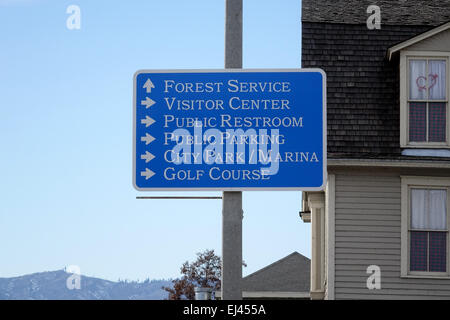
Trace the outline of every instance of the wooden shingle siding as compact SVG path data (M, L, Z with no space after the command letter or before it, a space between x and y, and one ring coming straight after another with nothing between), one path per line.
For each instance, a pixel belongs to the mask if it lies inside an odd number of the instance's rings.
M335 174L335 299L429 299L450 298L450 280L446 279L400 278L401 239L400 233L401 223L401 196L400 192L401 186L400 175L384 176L380 175L348 174ZM366 282L369 275L366 271L369 265L378 265L381 269L381 290L369 290L366 286Z
M387 49L392 46L430 29L426 26L389 26L383 25L382 29L374 31L368 30L365 24L357 25L329 23L315 23L302 20L302 68L322 68L327 74L327 144L328 158L347 158L351 157L368 158L396 158L401 156L400 143L399 78L399 70L398 63L388 62L385 58ZM351 180L347 185L352 187Z

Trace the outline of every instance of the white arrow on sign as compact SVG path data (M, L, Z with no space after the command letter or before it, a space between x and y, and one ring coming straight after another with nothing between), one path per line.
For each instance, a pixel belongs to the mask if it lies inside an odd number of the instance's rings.
M146 126L147 127L148 127L154 123L155 123L155 120L148 116L147 115L145 119L141 119L141 124L145 124Z
M151 78L148 78L143 87L144 88L145 88L147 93L151 93L151 89L154 88L155 88L155 87L151 80L149 79Z
M154 174L156 173L151 170L147 168L146 169L146 170L141 172L141 176L145 177L146 179L147 180L153 176L156 175Z
M147 151L146 152L146 153L141 155L141 159L146 161L145 162L147 163L155 158L155 156L151 153Z
M155 139L154 137L147 133L146 132L146 136L145 137L141 137L141 141L145 142L146 144L147 145L154 141Z
M146 100L141 100L141 105L146 106L146 110L147 109L155 104L156 102L151 99L148 97L146 97Z

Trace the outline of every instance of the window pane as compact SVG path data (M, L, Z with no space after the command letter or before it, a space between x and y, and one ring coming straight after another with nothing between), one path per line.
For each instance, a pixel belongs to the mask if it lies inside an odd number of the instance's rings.
M427 223L427 229L438 230L447 230L446 213L446 190L436 190L432 189L428 191L429 193L429 198L428 202L429 206Z
M446 60L430 60L429 63L428 87L429 89L429 100L446 100Z
M411 228L416 229L426 229L427 225L426 212L427 203L426 198L426 194L427 190L421 189L411 189Z
M447 236L446 232L430 232L429 235L429 271L440 272L446 272L446 248Z
M447 228L446 214L447 210L446 205L447 199L447 191L444 189L423 189L413 188L411 191L411 229L417 229L446 230Z
M446 103L429 103L429 142L446 142Z
M416 103L410 103L409 108L409 140L412 142L421 142L426 141L426 103L420 103L414 102Z
M427 244L428 232L410 232L410 271L427 271L427 254L428 242Z
M426 60L410 60L409 63L410 85L410 100L423 100L427 99L427 81L426 72L427 64Z

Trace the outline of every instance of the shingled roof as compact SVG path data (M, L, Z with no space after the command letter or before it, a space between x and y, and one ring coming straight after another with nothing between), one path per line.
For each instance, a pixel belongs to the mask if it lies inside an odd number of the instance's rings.
M309 22L323 22L353 24L365 24L368 16L366 12L368 6L373 5L379 6L381 10L382 24L389 25L424 25L437 26L450 20L450 0L319 0L302 0L302 21Z
M293 253L257 271L243 278L242 285L243 291L263 291L296 292L309 292L310 288L310 259L296 252Z
M328 154L329 158L378 158L401 159L400 138L399 84L399 67L398 60L390 61L386 59L387 49L397 44L433 28L434 24L441 24L450 20L450 0L367 1L361 0L332 1L328 0L321 1L303 0L302 35L302 68L322 68L327 74L327 124ZM368 4L380 4L382 15L381 30L369 30L366 26L367 15L366 10Z

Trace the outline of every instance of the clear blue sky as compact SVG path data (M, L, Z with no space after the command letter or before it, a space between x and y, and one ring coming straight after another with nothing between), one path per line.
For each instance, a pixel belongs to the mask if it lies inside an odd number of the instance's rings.
M132 186L132 76L137 69L199 69L224 68L224 0L136 0L132 1L76 0L0 0L0 250L0 278L63 268L69 265L79 265L83 274L114 280L177 277L182 263L195 258L195 253L211 247L221 254L221 200L136 200L136 196L169 194L137 192ZM244 275L255 271L295 251L310 257L310 225L302 223L298 216L301 205L301 192L244 192L243 255L248 267L244 269ZM244 68L299 68L301 63L301 0L244 0ZM67 30L66 25L66 8L73 3L81 8L81 30ZM217 195L221 193L178 193L168 195Z

